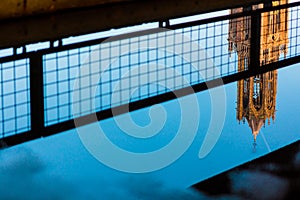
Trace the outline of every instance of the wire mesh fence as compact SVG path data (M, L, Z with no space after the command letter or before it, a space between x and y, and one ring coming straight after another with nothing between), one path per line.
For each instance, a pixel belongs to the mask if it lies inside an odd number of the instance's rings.
M286 59L288 58L292 58L300 55L300 35L299 37L300 31L300 6L296 6L285 10L287 13L288 11L288 19L286 19L290 22L287 25L288 34L287 40L288 38L288 43L286 51Z
M29 61L32 56L41 56L42 64L42 85L38 86L43 92L42 98L44 103L40 109L45 115L40 133L63 123L72 123L72 119L108 110L127 104L137 102L165 94L191 86L196 85L248 71L254 66L253 60L261 66L283 60L299 59L300 53L300 20L299 3L288 5L281 5L281 7L264 9L263 7L239 8L228 11L228 15L220 17L173 25L169 25L164 28L152 29L148 31L139 32L62 46L52 47L34 52L24 53L0 58L1 90L0 138L5 138L23 132L30 132L32 124L36 122L32 117L30 111L31 102L29 93L34 94L29 85L30 76L29 69L33 67ZM257 27L253 27L257 18L259 23ZM233 79L238 81L238 75ZM254 33L258 29L258 36ZM257 58L253 55L251 53L257 54Z
M1 133L0 137L3 138L11 135L18 134L22 132L30 130L30 102L29 91L30 93L29 80L30 77L29 72L29 66L28 59L13 61L0 64L0 111L0 129Z
M46 126L70 119L81 116L127 103L136 101L210 80L214 79L237 72L237 55L229 56L228 47L228 20L226 21L216 22L174 30L163 29L155 33L121 39L115 38L111 41L108 40L96 45L50 54L44 56L45 116L45 122ZM72 106L79 106L78 113L72 113ZM74 92L78 93L77 101L72 103ZM77 86L75 83L77 79Z

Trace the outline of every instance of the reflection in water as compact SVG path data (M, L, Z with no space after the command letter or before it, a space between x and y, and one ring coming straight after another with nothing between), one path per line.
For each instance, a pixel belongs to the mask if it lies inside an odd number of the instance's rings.
M275 119L276 96L277 84L277 70L269 72L253 77L238 81L237 102L237 119L244 122L247 121L252 131L253 137L254 135L254 142L261 128L265 123L266 120L268 120L268 124L270 124L270 118Z
M277 70L258 75L238 81L237 88L237 119L244 122L247 121L254 137L254 145L256 145L256 138L262 126L268 121L268 126L270 123L270 119L275 120L277 83ZM288 18L288 10L281 9L283 10L268 12L262 14L261 28L260 57L261 66L269 63L279 61L281 53L286 57L288 40L288 28L287 24ZM251 67L250 62L250 41L251 21L250 17L244 17L242 18L229 20L229 52L237 51L238 59L238 70L243 71ZM231 13L236 13L245 10L257 9L264 6L261 4L255 6L243 8L233 9L232 8ZM288 0L281 0L279 1L272 1L273 6L288 3Z

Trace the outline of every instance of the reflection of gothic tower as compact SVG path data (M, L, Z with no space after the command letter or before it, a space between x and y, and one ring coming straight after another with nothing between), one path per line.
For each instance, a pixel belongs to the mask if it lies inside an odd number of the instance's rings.
M237 119L244 122L247 120L255 140L257 135L267 119L270 125L270 118L275 119L276 94L277 86L277 70L274 71L252 77L238 81L237 106ZM262 14L261 27L260 58L260 63L262 65L278 61L282 52L285 56L288 42L287 15L288 17L287 9L284 9L276 11L268 12ZM250 17L243 17L241 18L229 20L229 51L231 52L236 51L238 56L238 70L241 71L245 70L251 67L250 62L250 41L251 21ZM231 13L241 12L246 9L247 10L262 8L265 5L261 4L250 7L236 9L232 9ZM272 6L280 4L285 4L289 0L271 1Z

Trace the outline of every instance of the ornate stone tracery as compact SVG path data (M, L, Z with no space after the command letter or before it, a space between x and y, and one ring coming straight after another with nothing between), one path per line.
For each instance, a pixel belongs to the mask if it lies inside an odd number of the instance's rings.
M247 121L251 129L255 141L258 133L267 120L270 125L270 118L275 121L277 85L277 70L238 81L237 90L237 117L238 121ZM287 22L288 20L288 13L287 9L282 9L277 11L267 12L262 14L261 28L260 59L261 67L266 64L277 61L278 61L283 53L285 57L287 52L288 36ZM242 17L244 18L232 19L229 23L229 52L236 52L238 56L238 70L243 71L246 69L251 68L250 57L250 43L251 39L249 36L251 29L250 25L251 21L250 17ZM241 12L245 10L262 8L265 5L261 4L246 8L231 9L231 13ZM277 1L272 1L272 5L274 6L288 3L288 0L281 0Z

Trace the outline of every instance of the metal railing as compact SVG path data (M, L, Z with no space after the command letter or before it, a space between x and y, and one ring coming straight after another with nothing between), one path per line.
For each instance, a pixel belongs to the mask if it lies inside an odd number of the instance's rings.
M25 51L19 54L15 50L13 55L0 57L0 140L7 145L14 145L37 138L50 135L74 128L74 118L79 119L84 124L92 123L90 116L96 114L99 120L167 101L212 87L236 81L241 79L300 62L300 2L289 4L262 8L201 20L172 25L168 23L160 28L126 34L66 45L61 42L56 46L52 45L46 49L30 52ZM276 48L262 46L266 37L264 18L271 19L276 20L276 11L287 17L279 20L282 26L275 32L272 43ZM240 23L243 28L232 31L235 25ZM279 44L275 33L288 37L281 36ZM266 54L274 55L266 58ZM276 53L277 59L273 58ZM193 91L189 90L191 85Z

